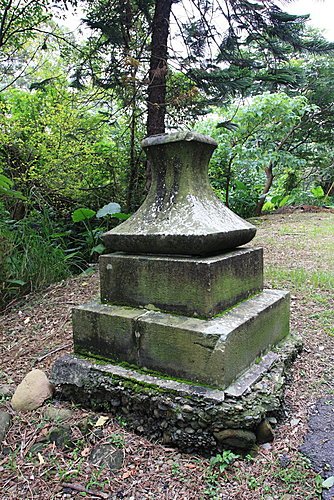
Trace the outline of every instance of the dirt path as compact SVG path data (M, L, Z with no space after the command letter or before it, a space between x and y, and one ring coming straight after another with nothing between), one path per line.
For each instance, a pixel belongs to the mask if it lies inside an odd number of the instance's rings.
M73 415L69 423L73 437L74 448L45 447L40 457L33 446L42 441L53 424L46 416L44 407L25 416L13 415L13 423L0 452L0 500L72 498L181 499L281 499L319 499L321 479L309 466L304 457L298 452L307 428L308 412L319 398L333 393L334 262L334 215L322 213L270 215L258 221L258 232L253 244L265 248L266 286L289 288L292 295L292 328L304 338L305 348L295 363L290 383L286 392L286 417L275 428L276 438L273 444L262 446L254 460L238 460L221 474L209 467L209 461L198 457L181 454L177 451L150 442L127 431L122 422L111 419L104 426L99 437L84 434L77 422L93 414L60 402L53 403L58 407L72 408ZM72 350L70 314L71 307L89 300L98 295L98 277L96 272L93 276L82 276L53 286L41 293L27 298L25 302L1 317L0 350L1 361L0 382L16 385L33 366L48 372L55 358ZM85 457L95 441L110 439L110 435L124 447L125 457L123 468L113 475L90 465ZM63 483L75 484L96 494L82 492L63 487ZM0 400L0 408L11 411L7 397Z

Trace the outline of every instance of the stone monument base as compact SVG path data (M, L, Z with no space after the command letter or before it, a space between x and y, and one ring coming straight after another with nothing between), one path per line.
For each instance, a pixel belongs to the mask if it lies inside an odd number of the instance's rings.
M73 309L73 328L74 350L76 354L107 359L112 363L127 363L151 370L156 370L165 375L189 380L195 383L203 383L222 390L231 383L261 355L289 334L289 293L283 290L264 290L212 319L202 319L170 314L147 309L108 305L95 302L77 307Z
M177 380L144 370L126 368L119 365L84 359L77 356L67 355L57 360L52 369L51 380L61 391L63 396L79 404L100 411L109 412L122 418L131 430L168 445L176 446L183 451L209 455L225 448L248 451L258 442L264 442L260 432L265 417L278 416L282 410L283 393L286 380L286 371L296 356L301 347L300 341L292 336L288 336L249 368L240 377L224 390L216 389L208 386Z
M102 255L99 260L101 288L101 302L136 307L146 307L150 304L163 311L189 316L210 318L263 289L263 248L251 248L243 247L219 255L202 257L169 255L136 255L117 253Z

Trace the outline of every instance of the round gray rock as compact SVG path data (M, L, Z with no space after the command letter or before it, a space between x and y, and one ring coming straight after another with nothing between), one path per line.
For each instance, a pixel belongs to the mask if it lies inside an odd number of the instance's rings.
M0 443L2 442L10 426L11 420L11 416L7 412L1 411L0 412Z

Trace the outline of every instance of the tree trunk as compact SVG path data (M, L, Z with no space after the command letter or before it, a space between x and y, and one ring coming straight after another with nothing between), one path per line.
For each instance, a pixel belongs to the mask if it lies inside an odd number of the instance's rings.
M134 208L134 204L133 201L135 193L135 182L138 174L137 169L137 165L135 152L135 148L136 120L136 101L133 96L132 105L130 127L130 158L129 167L130 171L128 187L127 192L127 212L132 212Z
M233 158L235 157L231 157L229 161L227 170L226 175L225 195L225 204L228 208L229 206L229 197L231 178L231 173Z
M166 84L167 66L168 50L167 45L168 41L170 17L173 0L156 0L152 28L151 54L150 61L148 96L148 102L147 136L165 132L165 123L166 105L165 101L166 95Z
M262 195L258 202L255 210L255 214L256 216L260 216L262 211L263 206L265 202L266 196L270 189L272 185L274 177L273 174L273 165L271 161L269 165L266 169L265 167L266 178L266 182L263 190Z

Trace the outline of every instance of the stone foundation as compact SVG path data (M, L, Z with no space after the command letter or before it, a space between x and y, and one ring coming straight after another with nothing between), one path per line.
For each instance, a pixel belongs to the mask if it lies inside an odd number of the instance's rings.
M106 363L83 359L73 356L67 356L58 359L53 367L51 379L56 386L61 386L62 393L66 398L99 411L110 412L124 420L130 429L166 444L176 446L186 452L194 452L209 455L225 448L241 450L249 450L256 442L259 427L267 416L279 416L282 409L283 395L287 369L295 357L301 346L299 340L290 336L278 345L275 350L264 356L224 391L205 386L165 378L158 375Z

